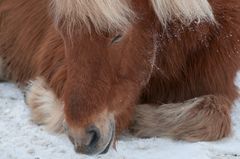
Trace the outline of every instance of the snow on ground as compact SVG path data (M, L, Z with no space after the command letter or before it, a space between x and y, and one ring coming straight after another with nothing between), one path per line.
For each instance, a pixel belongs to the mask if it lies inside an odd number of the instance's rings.
M236 102L232 115L233 123L233 133L230 137L218 142L209 142L189 143L181 141L175 141L163 138L157 139L156 138L150 139L138 139L124 136L117 144L117 151L111 150L111 152L104 156L90 157L76 154L73 150L73 146L64 135L58 135L50 134L42 129L44 128L35 125L30 121L29 112L24 102L22 93L12 84L6 83L0 83L0 159L240 159L240 100ZM238 78L237 82L240 87L240 78Z

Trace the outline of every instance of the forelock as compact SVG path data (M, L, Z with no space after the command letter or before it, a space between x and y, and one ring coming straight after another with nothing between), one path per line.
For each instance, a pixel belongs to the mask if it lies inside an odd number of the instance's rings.
M131 6L127 0L52 0L52 8L54 12L55 18L56 23L63 22L69 27L76 25L82 26L82 25L86 26L90 31L92 26L98 31L105 30L109 31L116 30L125 30L130 24L134 16L134 12L131 10Z
M168 22L169 22L175 18L179 20L183 23L185 24L189 24L194 21L196 20L200 22L201 21L206 21L210 22L215 23L215 20L211 6L208 1L209 0L150 0L152 4L154 10L156 14L163 26L166 26Z

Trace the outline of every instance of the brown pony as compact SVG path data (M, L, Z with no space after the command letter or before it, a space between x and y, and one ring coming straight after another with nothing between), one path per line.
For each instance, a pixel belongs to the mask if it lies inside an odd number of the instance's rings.
M165 136L180 140L195 141L208 141L217 140L229 135L231 130L231 123L230 116L231 106L238 95L237 89L233 82L239 68L240 58L240 0L110 0L0 0L0 79L13 81L23 86L28 86L26 90L26 101L32 112L32 118L34 122L46 125L48 129L57 132L65 131L74 145L76 152L91 154L105 153L113 144L117 135L123 130L127 128L135 135L139 137L160 137Z

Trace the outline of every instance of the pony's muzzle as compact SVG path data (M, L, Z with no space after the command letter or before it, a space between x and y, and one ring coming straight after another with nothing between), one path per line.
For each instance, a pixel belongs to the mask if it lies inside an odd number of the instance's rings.
M91 155L104 154L108 152L112 145L115 137L115 121L114 123L113 120L106 123L98 124L99 123L93 124L84 129L68 130L68 135L71 142L73 143L75 151L82 154Z

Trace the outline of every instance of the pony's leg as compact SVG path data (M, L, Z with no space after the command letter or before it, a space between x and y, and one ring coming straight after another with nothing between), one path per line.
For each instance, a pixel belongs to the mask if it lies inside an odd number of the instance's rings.
M44 125L47 129L48 130L54 132L59 133L63 132L63 123L64 119L63 106L62 102L57 98L53 91L49 88L47 84L43 79L39 78L35 80L30 82L28 86L25 91L25 100L31 111L31 117L33 122L39 125Z
M158 106L148 105L141 105L137 106L134 120L133 125L131 129L136 136L141 137L170 137L178 140L197 141L211 141L220 139L225 137L229 135L231 130L231 121L230 116L231 102L226 98L222 96L207 95L189 100L182 103L178 103L162 105Z

